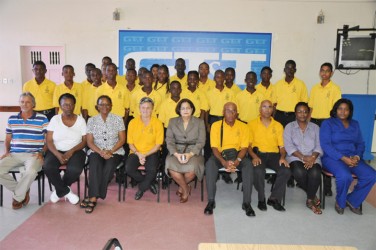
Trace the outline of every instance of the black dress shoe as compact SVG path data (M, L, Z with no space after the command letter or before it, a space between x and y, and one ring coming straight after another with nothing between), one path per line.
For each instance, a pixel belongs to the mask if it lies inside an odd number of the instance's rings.
M236 183L242 183L242 176L241 172L237 172L237 178L233 181Z
M150 191L154 194L156 195L158 193L158 189L155 183L152 183L150 187Z
M144 193L143 191L139 190L138 190L135 195L135 200L137 200L141 199Z
M344 213L344 208L341 208L337 202L335 204L335 209L338 214L343 215Z
M291 188L295 187L295 183L293 177L290 177L290 178L287 183L287 187L291 187Z
M324 194L325 192L325 196L329 196L329 197L333 195L333 193L331 189L327 190L325 190Z
M264 200L263 201L259 201L258 204L258 208L262 211L266 211L267 209L266 203L264 198Z
M242 209L245 210L246 215L249 216L255 216L255 213L251 206L252 205L248 202L249 203L243 203L242 205Z
M222 175L222 179L226 182L224 183L230 184L234 183L233 182L229 173L223 173Z
M205 214L211 215L213 213L213 209L214 209L216 205L215 206L215 201L209 201L204 211Z
M277 200L268 199L267 204L271 206L273 206L274 209L278 211L285 211L285 208L281 205L279 201Z
M362 215L362 210L360 208L356 208L352 206L352 204L347 201L346 200L346 204L352 212L358 215Z

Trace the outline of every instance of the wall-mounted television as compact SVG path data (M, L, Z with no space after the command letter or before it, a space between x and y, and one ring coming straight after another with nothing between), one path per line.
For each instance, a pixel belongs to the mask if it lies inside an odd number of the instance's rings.
M345 38L343 35L339 36L340 40L338 44L339 48L337 46L337 52L336 69L376 69L376 55L375 51L376 47L376 41L375 36L367 35L369 36L349 36Z

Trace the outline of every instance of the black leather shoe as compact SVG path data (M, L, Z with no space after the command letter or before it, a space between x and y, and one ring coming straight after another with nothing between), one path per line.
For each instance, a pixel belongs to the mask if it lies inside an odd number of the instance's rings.
M274 209L278 211L285 211L285 208L281 205L279 201L270 199L268 199L267 204L271 206L273 206Z
M135 195L135 200L140 200L142 197L144 193L143 191L138 190Z
M158 193L158 189L155 183L152 183L150 187L150 191L154 194L156 195Z
M337 202L335 204L335 209L338 214L343 215L344 213L344 208L341 208Z
M264 198L264 200L263 201L259 201L258 204L258 208L262 211L266 211L267 209L266 203Z
M362 210L360 208L356 208L351 205L353 204L351 204L347 201L346 200L346 204L352 212L358 215L362 215Z
M222 179L226 182L224 183L230 184L234 183L233 182L229 173L223 173L222 175Z
M255 216L255 212L254 212L253 208L252 208L250 203L243 203L242 205L242 209L245 210L246 215L249 216Z
M287 183L287 187L291 187L291 188L295 187L295 183L293 178L290 178Z
M213 213L213 209L214 209L216 205L215 206L215 201L209 201L204 211L204 215L205 214L211 215Z
M329 196L329 197L333 195L333 193L331 189L327 190L325 190L324 194L325 192L325 196Z
M242 183L242 176L241 172L237 172L237 178L233 181L236 183Z

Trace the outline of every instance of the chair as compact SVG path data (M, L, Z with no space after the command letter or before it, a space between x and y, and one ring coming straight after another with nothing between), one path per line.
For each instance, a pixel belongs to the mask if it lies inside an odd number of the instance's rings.
M203 184L204 179L203 179L200 181L201 185L201 201L203 202L204 197L204 193ZM168 192L168 203L170 203L170 180L172 180L172 178L168 177L169 179L167 186ZM198 180L197 177L197 175L194 180L195 184L194 183L194 187L196 190Z
M45 183L44 178L44 174L43 169L38 172L38 173L35 180L39 181L38 182L38 204L41 205L44 201L44 185ZM12 174L13 177L16 181L16 174L22 173L21 172L19 168L12 169L14 170L9 171L9 174ZM0 207L4 206L3 205L3 187L4 186L0 185ZM42 181L42 185L41 183Z
M118 192L118 200L120 203L121 199L121 186L124 179L125 165L123 160L117 165L115 173L116 175L116 179L118 182L119 187ZM87 163L84 168L85 185L84 188L84 198L86 198L88 194L89 181L88 174L89 166ZM125 196L123 193L123 201L125 200Z
M323 177L320 183L320 195L321 205L322 209L325 209L325 191L322 187L324 186L324 179ZM326 170L322 169L322 175L328 177L333 178L331 177L335 178L335 176L330 172ZM353 174L352 175L353 179L357 179L357 176ZM360 210L362 210L362 205L360 205Z
M157 173L155 182L156 180L157 184L157 201L159 204L160 200L160 184L159 180L163 179L162 178L161 166L160 163L157 169ZM128 185L127 182L127 178L128 176L125 170L124 172L124 184L123 197L123 201L125 201L126 189ZM143 174L145 170L145 167L143 166L139 166L138 169L138 171L142 172L140 173Z
M104 245L103 250L110 250L112 249L117 250L121 250L123 249L120 243L117 238L113 238L109 239L105 246Z

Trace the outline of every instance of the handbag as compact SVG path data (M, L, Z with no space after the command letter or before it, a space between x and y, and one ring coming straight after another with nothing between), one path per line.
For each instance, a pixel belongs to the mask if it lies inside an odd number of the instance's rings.
M222 150L221 154L223 158L227 161L235 161L237 158L238 154L238 150L235 149L235 148L232 148L228 149ZM222 148L223 134L223 119L221 125L220 143L221 148Z

